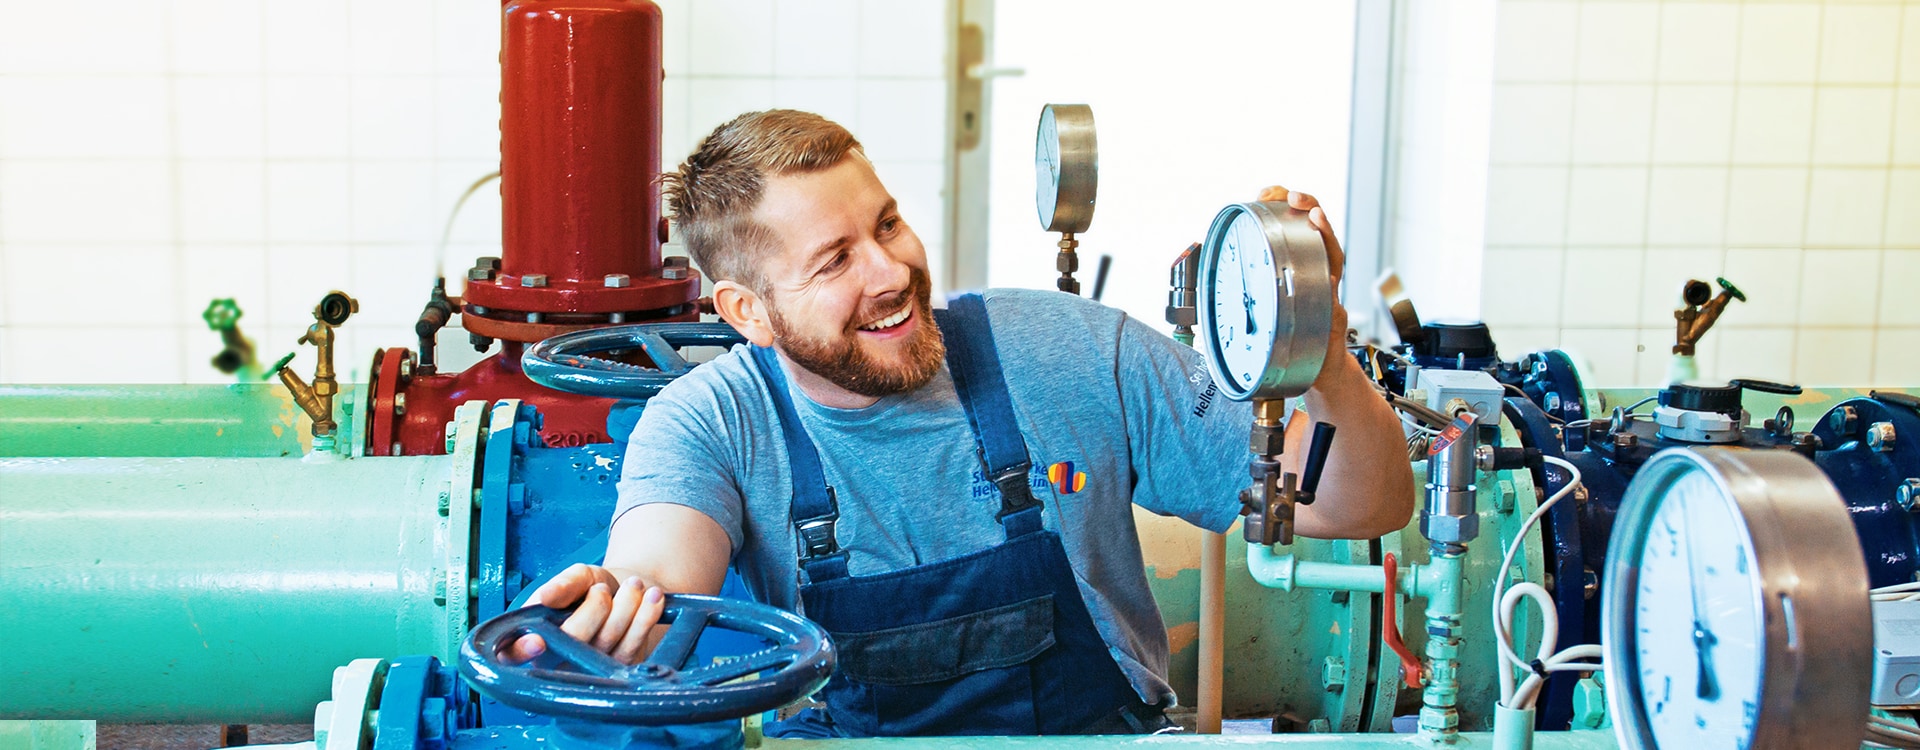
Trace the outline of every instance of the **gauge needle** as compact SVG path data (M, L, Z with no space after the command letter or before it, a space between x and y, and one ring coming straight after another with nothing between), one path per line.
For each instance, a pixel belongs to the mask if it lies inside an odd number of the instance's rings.
M1253 313L1255 302L1248 289L1248 274L1245 265L1239 260L1236 247L1236 265L1240 273L1240 277L1243 293L1243 303L1245 311L1245 332L1250 335L1258 332Z
M1698 551L1693 539L1694 522L1691 503L1685 506L1687 532L1685 538L1691 583L1690 590L1693 615L1693 630L1692 637L1697 657L1697 697L1710 701L1717 700L1719 695L1712 665L1711 650L1717 643L1717 638L1706 626L1704 614L1704 588L1706 584L1704 567L1697 558Z

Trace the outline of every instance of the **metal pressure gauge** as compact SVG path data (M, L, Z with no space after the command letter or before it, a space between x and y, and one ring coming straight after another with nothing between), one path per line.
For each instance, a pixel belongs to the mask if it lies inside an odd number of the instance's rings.
M1293 209L1283 202L1258 202L1230 205L1216 215L1203 243L1198 290L1199 331L1205 339L1208 366L1216 382L1232 400L1276 400L1300 395L1310 387L1319 374L1330 346L1335 298L1327 249L1319 232L1309 224L1306 212Z
M1039 220L1045 232L1084 233L1090 225L1094 212L1098 170L1097 145L1091 107L1081 104L1048 104L1043 108L1038 125L1035 144L1036 202Z
M1640 469L1621 504L1606 563L1603 636L1609 707L1622 747L1644 749L1858 747L1868 716L1873 637L1865 562L1845 505L1835 488L1812 462L1792 452L1709 448L1675 448L1658 453Z

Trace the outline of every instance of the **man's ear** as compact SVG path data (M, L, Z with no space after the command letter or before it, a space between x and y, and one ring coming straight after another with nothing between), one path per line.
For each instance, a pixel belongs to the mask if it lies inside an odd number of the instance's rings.
M751 343L764 347L773 346L773 331L769 320L770 312L763 299L748 287L730 280L722 280L715 283L713 291L713 303L717 313Z

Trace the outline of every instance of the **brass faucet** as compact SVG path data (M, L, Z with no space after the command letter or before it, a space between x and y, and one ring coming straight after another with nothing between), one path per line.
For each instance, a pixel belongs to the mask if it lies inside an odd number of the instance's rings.
M1717 296L1713 294L1711 286L1700 280L1689 280L1682 288L1682 306L1675 311L1676 325L1676 342L1672 349L1673 354L1689 356L1694 355L1697 342L1711 327L1733 299L1747 301L1744 293L1724 278L1715 278L1722 291Z
M276 369L280 380L291 392L295 401L312 420L312 433L316 441L316 450L322 450L322 441L329 450L338 424L333 418L333 398L340 391L333 366L334 328L344 323L358 308L357 300L340 291L328 292L314 310L315 322L298 341L302 344L311 344L317 347L317 362L311 386L296 373L284 366L292 356L281 360Z

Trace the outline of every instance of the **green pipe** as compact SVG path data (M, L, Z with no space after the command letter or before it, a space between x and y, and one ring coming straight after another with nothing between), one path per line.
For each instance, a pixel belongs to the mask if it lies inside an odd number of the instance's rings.
M1248 568L1253 578L1266 586L1284 591L1304 589L1384 593L1384 567L1376 565L1333 563L1297 559L1293 553L1276 553L1275 548L1257 544L1248 546ZM1396 578L1397 589L1410 597L1426 596L1437 584L1433 565L1409 564L1400 565Z
M0 385L0 457L103 456L289 456L304 453L305 419L283 386L259 383L224 385Z
M1421 734L1449 743L1459 730L1458 702L1460 691L1459 666L1459 649L1463 636L1461 627L1464 593L1464 550L1443 554L1436 543L1426 587L1419 592L1428 599L1425 612L1428 637L1426 647L1428 678L1423 692L1419 723Z
M96 733L95 721L8 721L0 720L0 750L94 750Z
M315 460L244 458L0 458L0 632L9 636L0 665L0 718L67 719L110 718L118 722L285 723L309 721L314 705L328 697L326 673L364 653L432 654L451 660L466 623L464 596L446 606L445 590L464 590L468 555L464 512L441 516L441 499L459 491L471 503L471 449L453 456Z
M1420 726L1422 733L1443 739L1459 732L1459 656L1464 593L1464 554L1439 554L1428 565L1410 564L1397 571L1396 587L1410 597L1426 597L1425 623L1428 636L1425 649L1429 674L1423 693ZM1249 569L1255 579L1273 588L1289 591L1298 588L1384 593L1385 573L1383 566L1303 561L1261 545L1248 545Z

